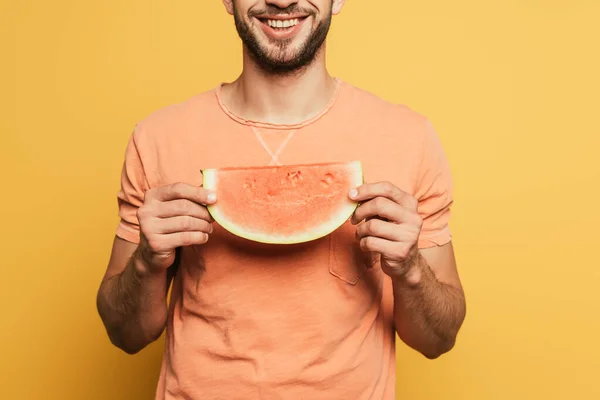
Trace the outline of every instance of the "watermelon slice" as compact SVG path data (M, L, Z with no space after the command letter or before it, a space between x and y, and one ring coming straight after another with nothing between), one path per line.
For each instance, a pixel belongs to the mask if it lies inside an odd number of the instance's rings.
M358 204L349 198L348 192L363 183L363 175L361 163L357 161L350 162L294 165L207 169L203 170L203 186L217 193L217 202L207 207L216 222L232 234L257 242L276 244L292 244L310 241L326 236L335 230L351 217Z

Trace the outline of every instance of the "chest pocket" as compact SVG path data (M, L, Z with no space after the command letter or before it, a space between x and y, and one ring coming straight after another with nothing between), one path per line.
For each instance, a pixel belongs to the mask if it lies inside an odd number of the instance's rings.
M358 240L355 238L356 226L347 221L339 228L330 235L329 262L329 270L330 274L346 283L350 285L357 285L363 278L368 269L371 267L370 256L362 251L359 246Z

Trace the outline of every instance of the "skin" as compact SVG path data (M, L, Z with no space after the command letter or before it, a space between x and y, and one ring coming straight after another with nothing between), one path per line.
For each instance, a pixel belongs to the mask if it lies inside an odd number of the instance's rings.
M379 259L382 270L392 279L394 298L394 319L396 331L401 339L408 345L430 359L436 358L452 349L466 313L465 298L458 272L452 244L423 249L418 249L418 240L423 221L417 211L418 200L389 182L378 182L365 184L350 192L349 197L361 203L352 217L352 223L357 225L356 236L362 250L370 253Z
M325 65L326 44L323 36L331 18L341 12L344 0L223 0L226 11L232 16L243 44L243 70L238 78L222 88L222 99L232 111L245 118L276 124L297 124L316 115L326 106L334 92L335 84ZM465 315L465 300L458 273L452 244L419 250L416 243L422 226L415 199L388 182L366 183L348 195L361 203L353 217L361 249L380 258L382 269L392 280L395 304L395 327L400 339L428 358L437 358L452 348ZM114 345L131 354L138 352L159 337L167 324L167 292L172 279L172 268L178 248L190 245L202 245L210 238L213 222L205 206L216 201L215 196L203 188L178 183L149 190L138 212L140 227L140 245L115 237L110 259L97 296L97 307L110 339ZM301 26L292 37L282 39L269 35L260 19L291 14L304 16Z
M139 209L137 214L140 225L140 242L139 246L116 237L114 241L111 255L108 266L97 296L97 307L110 339L115 346L130 354L138 352L159 337L163 331L167 321L167 291L173 276L168 272L175 260L177 248L192 245L200 245L206 243L212 230L213 220L205 206L216 201L216 196L203 188L181 183L177 183L149 190L145 195L144 203Z

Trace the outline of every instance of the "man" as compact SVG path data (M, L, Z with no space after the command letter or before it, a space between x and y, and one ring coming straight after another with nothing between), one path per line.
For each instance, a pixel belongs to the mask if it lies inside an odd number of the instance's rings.
M439 141L429 120L405 107L391 104L329 75L325 65L325 39L333 16L341 11L344 0L223 0L243 42L243 71L237 80L156 112L138 124L128 143L118 198L120 221L107 271L98 293L98 309L112 343L129 353L136 353L158 338L166 327L166 343L156 399L394 399L395 336L427 358L436 358L452 348L465 314L465 301L455 263L448 224L453 189L449 168ZM362 160L366 183L348 193L361 204L350 221L325 238L294 246L259 245L230 235L212 220L205 206L220 200L202 186L201 168L212 167L309 163ZM166 297L172 283L170 302Z

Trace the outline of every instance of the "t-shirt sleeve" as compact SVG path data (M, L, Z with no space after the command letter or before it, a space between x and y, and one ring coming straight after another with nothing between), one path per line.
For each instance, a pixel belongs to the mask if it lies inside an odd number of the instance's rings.
M450 242L452 237L449 226L450 210L453 200L453 183L449 163L439 138L431 122L427 119L425 127L423 139L422 156L416 192L416 197L418 201L418 211L423 220L422 228L418 243L418 248L426 248L438 246Z
M120 220L116 232L117 236L132 243L139 244L139 223L137 217L137 210L143 203L145 193L149 187L136 135L138 131L136 127L127 144L121 174L120 189L117 196L118 204L118 213Z

